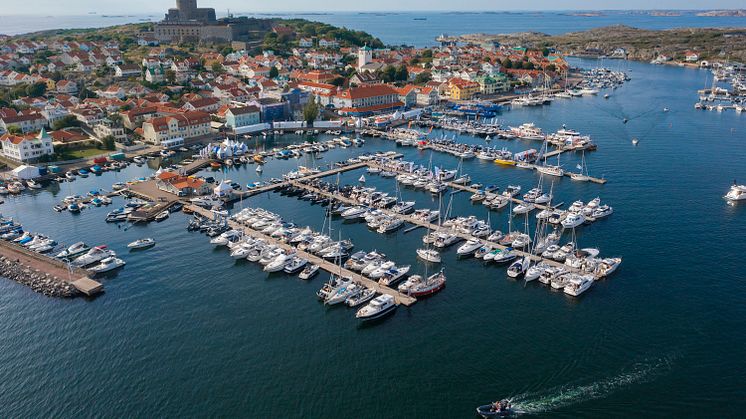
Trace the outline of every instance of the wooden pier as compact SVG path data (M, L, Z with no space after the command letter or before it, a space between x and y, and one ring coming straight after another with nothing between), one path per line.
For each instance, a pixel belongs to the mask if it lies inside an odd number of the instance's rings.
M300 257L307 259L309 263L316 264L322 269L333 274L351 278L354 281L362 284L368 288L372 289L379 293L393 296L397 304L402 304L406 306L410 306L416 302L415 298L385 286L358 273L346 269L313 254L297 249L289 244L283 242L257 231L251 229L233 220L229 220L228 223L231 228L242 231L246 236L261 239L287 250L292 250ZM208 210L190 204L189 209L209 219L213 218L214 214Z
M419 225L433 231L437 231L455 235L467 240L474 239L475 237L449 228L440 226L415 218L410 215L405 215L394 212L387 209L379 209L385 214L389 216L399 218L411 224ZM297 181L291 181L293 185L325 197L351 205L358 206L362 204L352 199L344 197L340 195L331 193ZM561 263L522 251L515 249L513 250L520 256L527 256L534 261L541 261L553 266L563 267L569 270L573 269ZM505 249L509 247L501 245L499 243L488 241L484 239L478 239L484 244L488 244L496 248Z

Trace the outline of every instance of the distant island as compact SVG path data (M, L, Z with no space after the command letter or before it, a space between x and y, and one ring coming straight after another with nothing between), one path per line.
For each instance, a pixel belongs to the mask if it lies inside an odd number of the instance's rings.
M664 30L654 30L642 29L621 25L614 25L584 31L553 35L535 32L528 32L508 34L473 34L461 35L458 40L462 42L480 43L487 42L498 42L503 45L534 48L553 48L567 55L590 56L606 56L645 61L650 61L661 56L673 61L686 61L686 56L690 57L689 62L696 55L696 61L702 60L725 59L725 53L733 60L746 62L746 28L680 28Z
M706 17L746 17L746 9L739 9L735 10L717 10L701 12L696 14L697 16Z
M675 17L680 16L683 14L679 11L672 11L660 10L650 11L650 16L661 17Z

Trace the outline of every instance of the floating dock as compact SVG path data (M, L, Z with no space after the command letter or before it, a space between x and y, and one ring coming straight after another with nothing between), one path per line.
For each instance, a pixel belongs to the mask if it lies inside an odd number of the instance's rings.
M242 231L246 236L261 239L287 250L294 250L298 256L308 260L309 263L316 264L322 269L333 274L351 278L354 281L362 284L368 288L372 289L379 293L393 296L398 304L409 306L416 302L415 298L385 286L358 273L348 270L322 258L307 252L297 249L289 244L283 242L257 231L251 229L233 220L229 220L228 224L233 229ZM208 210L190 204L189 209L211 220L214 214Z

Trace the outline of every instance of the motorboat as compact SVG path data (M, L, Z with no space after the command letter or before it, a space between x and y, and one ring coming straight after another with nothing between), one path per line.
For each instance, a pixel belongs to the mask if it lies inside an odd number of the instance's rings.
M561 221L561 225L565 228L574 228L584 223L586 219L584 215L579 213L569 213L565 219Z
M100 245L102 246L97 246L91 249L86 253L81 256L77 257L71 264L77 267L85 267L91 265L100 261L108 257L116 256L115 252L108 249L106 245Z
M734 202L742 200L746 200L746 185L739 185L733 184L727 194L723 198L731 202Z
M114 256L103 258L100 263L88 269L88 271L94 274L102 273L111 271L122 267L125 265L125 261Z
M414 211L415 201L403 201L399 202L391 208L391 211L401 214L408 214Z
M507 271L507 275L512 278L518 278L526 273L529 266L531 259L527 256L525 256L516 260L508 267Z
M534 203L526 202L513 207L513 213L516 214L524 214L529 212L535 209L535 205L533 204Z
M418 257L426 261L434 263L441 263L441 258L440 253L435 250L431 249L423 249L421 248L416 250L416 253Z
M164 220L168 218L170 214L169 211L165 210L167 211L163 211L157 214L155 218L155 221L159 222Z
M400 280L409 272L411 267L409 264L405 266L392 268L384 272L379 281L380 284L386 286L390 286L394 284Z
M318 265L312 264L310 265L306 265L302 272L299 274L299 278L303 280L308 280L310 279L318 273L319 269L320 269Z
M154 239L150 238L145 238L143 239L139 239L128 244L127 247L131 249L141 249L151 247L155 245L156 243Z
M494 255L493 262L498 263L507 263L512 261L517 258L516 252L510 247L509 247Z
M353 220L363 218L366 212L368 211L366 207L359 206L353 207L348 209L341 213L342 217L347 220Z
M477 414L483 418L487 419L504 417L513 416L515 413L513 409L509 400L505 399L500 401L485 405L479 406L476 410Z
M387 261L382 263L379 267L370 272L367 276L372 279L376 280L380 278L388 271L396 267L394 261Z
M375 297L376 291L372 289L363 286L359 286L356 292L351 295L345 300L345 304L349 307L354 308L366 303Z
M218 236L210 240L210 243L216 245L220 246L224 246L233 241L239 240L243 235L239 230L229 230L222 233Z
M466 242L457 248L457 255L462 256L472 255L476 250L482 247L482 242L477 239L471 239Z
M588 290L594 283L594 279L592 275L567 274L567 278L564 285L564 293L572 296L576 297L580 295L584 292Z
M279 254L270 262L264 266L263 270L266 272L277 272L282 270L293 260L294 254L288 254L283 252Z
M295 256L285 265L284 270L285 273L292 274L296 273L301 270L304 269L308 262L307 259Z
M596 266L595 271L595 275L600 278L605 277L609 275L615 271L621 263L622 259L620 258L605 258L600 260Z
M524 281L529 282L538 279L540 276L549 266L546 262L541 262L537 264L529 267L526 271L524 275Z
M403 226L404 222L401 218L389 218L380 225L377 230L380 233L387 233L392 232L398 229Z
M397 306L394 297L388 294L384 294L376 297L365 306L356 312L356 318L364 321L369 321L381 318L393 312Z
M605 204L603 204L594 209L590 216L594 219L597 220L608 216L612 214L613 212L613 208Z
M61 259L70 259L75 257L90 250L90 247L85 244L85 243L81 241L74 244L70 246L58 253L55 257Z

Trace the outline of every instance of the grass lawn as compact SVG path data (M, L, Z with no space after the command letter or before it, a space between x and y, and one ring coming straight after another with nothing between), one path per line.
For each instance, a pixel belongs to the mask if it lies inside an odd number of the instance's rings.
M93 147L89 148L84 148L72 150L66 150L63 152L58 160L70 160L84 158L89 158L97 155L106 153L112 151L100 149Z

